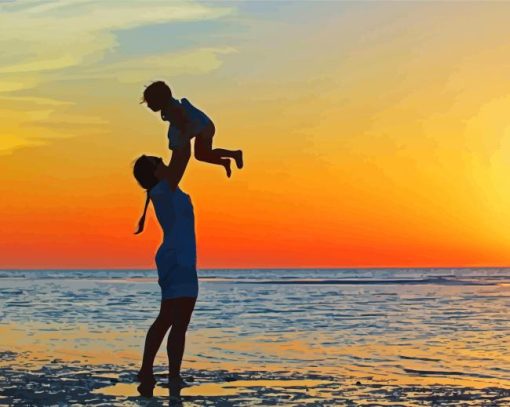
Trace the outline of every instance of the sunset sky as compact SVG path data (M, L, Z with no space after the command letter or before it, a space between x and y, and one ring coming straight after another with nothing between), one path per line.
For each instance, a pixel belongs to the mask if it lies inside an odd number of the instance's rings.
M133 235L146 196L132 176L132 163L142 152L169 158L165 125L158 116L139 103L144 86L157 79L168 81L176 98L186 97L214 120L216 127L215 146L244 150L246 167L227 180L221 167L191 161L180 188L191 195L195 210L200 267L327 267L510 266L510 2L339 2L299 1L207 2L151 1L138 2L74 0L46 1L0 1L0 268L154 268L154 255L162 236L151 207L145 233Z

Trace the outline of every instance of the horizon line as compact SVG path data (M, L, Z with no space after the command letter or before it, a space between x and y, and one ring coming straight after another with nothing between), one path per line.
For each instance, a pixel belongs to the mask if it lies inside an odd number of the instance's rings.
M341 266L330 266L282 267L201 267L196 270L219 270L217 271L234 270L238 271L245 270L375 270L392 269L396 270L417 269L433 269L437 270L452 269L476 269L480 268L487 269L497 269L510 268L508 265L492 266L477 265L475 266L355 266L351 267ZM78 267L72 268L57 268L53 267L37 268L15 268L11 267L5 268L0 267L0 271L139 271L156 270L156 266L143 268L143 267L132 268L126 267L94 268L82 268Z

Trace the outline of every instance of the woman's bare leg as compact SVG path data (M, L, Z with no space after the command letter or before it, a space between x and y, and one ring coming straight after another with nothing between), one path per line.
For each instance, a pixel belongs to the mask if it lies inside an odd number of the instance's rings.
M172 323L171 314L172 307L171 300L165 300L161 302L160 313L150 328L147 333L144 350L142 366L138 376L141 381L153 381L153 366L155 357L159 349L163 339Z
M169 363L169 378L176 378L180 376L180 371L185 345L185 338L190 319L195 306L196 298L190 297L175 298L175 304L173 312L173 323L168 337L167 348Z

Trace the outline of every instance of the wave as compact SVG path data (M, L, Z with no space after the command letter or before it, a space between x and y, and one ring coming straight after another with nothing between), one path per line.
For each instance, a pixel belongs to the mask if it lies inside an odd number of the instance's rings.
M452 270L450 275L443 270L418 269L408 270L350 270L336 269L299 270L295 269L281 270L258 269L248 270L214 270L202 269L198 271L200 281L210 284L257 284L280 285L425 285L478 286L498 286L505 287L510 286L510 276L507 269L492 270L485 275L481 269ZM153 282L157 277L157 270L145 270L0 270L0 280L92 280L104 282L119 282L140 283Z
M308 285L312 284L333 285L422 285L426 284L439 285L455 285L462 286L466 285L481 286L491 286L498 285L498 283L489 281L477 281L441 278L426 278L424 279L342 279L315 279L273 280L251 280L247 281L243 280L237 280L236 283L247 284L304 284Z
M495 377L491 375L484 374L473 372L469 372L438 370L424 370L418 369L402 368L405 372L412 375L425 376L438 376L442 377L449 376L464 376L477 378L494 379Z

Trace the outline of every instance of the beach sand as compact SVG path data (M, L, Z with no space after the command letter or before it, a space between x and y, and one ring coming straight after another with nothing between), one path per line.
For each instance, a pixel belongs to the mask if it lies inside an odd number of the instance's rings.
M180 397L170 397L164 370L156 370L157 387L153 398L149 400L137 394L135 377L137 369L135 362L125 366L118 364L91 364L56 358L35 356L29 351L18 353L3 350L0 354L0 405L86 405L119 406L156 405L210 406L265 405L316 406L336 405L355 406L460 406L501 406L510 405L510 390L496 387L473 387L450 384L413 385L409 384L392 384L369 377L344 377L281 371L238 371L183 369L183 376L192 386L182 389Z

